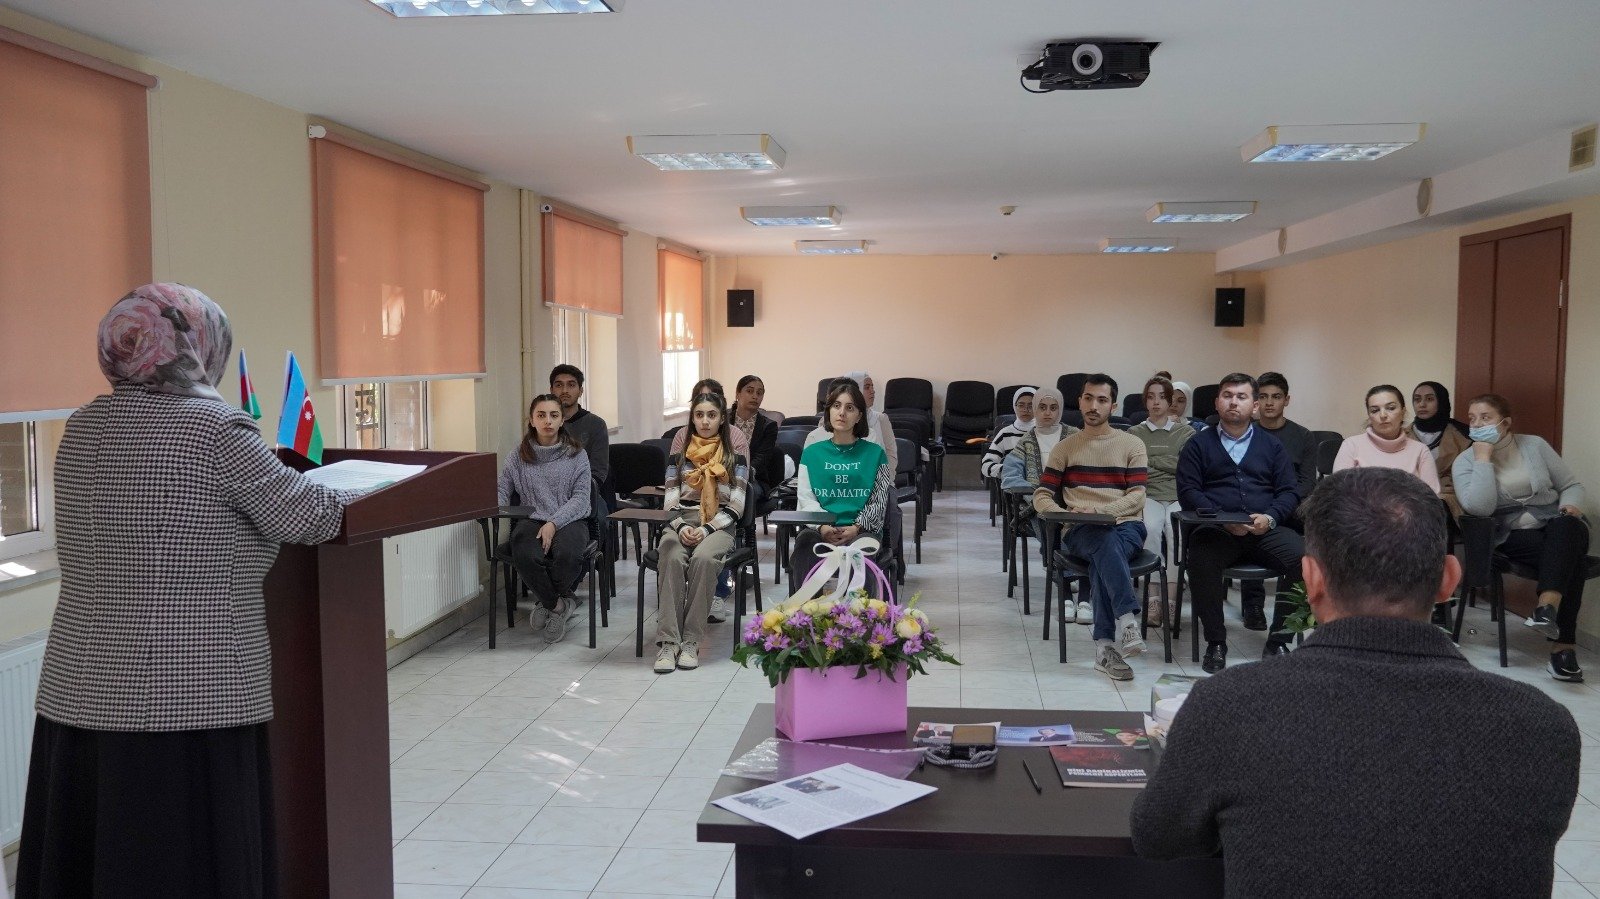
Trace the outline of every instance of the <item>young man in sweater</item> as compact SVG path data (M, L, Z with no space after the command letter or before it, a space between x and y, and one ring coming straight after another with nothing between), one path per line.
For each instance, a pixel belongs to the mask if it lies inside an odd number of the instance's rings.
M1428 619L1436 602L1450 596L1462 573L1458 561L1446 552L1446 527L1433 491L1404 470L1360 467L1322 479L1306 508L1306 591L1319 626L1295 654L1227 671L1197 683L1173 722L1161 764L1132 806L1131 835L1137 854L1157 860L1224 855L1227 896L1550 896L1557 841L1567 827L1578 789L1581 736L1569 711L1535 687L1474 667Z
M1128 564L1141 550L1146 535L1143 514L1147 470L1145 445L1138 438L1111 427L1109 420L1116 408L1116 384L1107 375L1096 373L1088 376L1078 402L1085 427L1060 441L1050 453L1033 500L1035 511L1097 513L1115 516L1115 524L1073 524L1064 536L1065 551L1088 562L1090 600L1093 606L1093 638L1097 645L1095 668L1114 680L1131 680L1134 674L1124 657L1144 651L1137 614L1138 606Z
M1257 427L1274 435L1287 451L1295 469L1298 494L1302 503L1310 496L1316 477L1316 441L1310 430L1286 417L1286 409L1290 402L1289 386L1284 374L1270 370L1257 378ZM1246 629L1261 631L1269 626L1264 611L1265 581L1246 581L1240 585L1242 615ZM1299 532L1304 532L1296 513L1282 524Z
M559 364L550 371L550 391L560 401L563 418L563 426L583 447L589 458L591 478L597 486L607 484L609 476L609 436L607 423L600 417L579 406L584 390L585 375L578 367L568 364Z
M1303 545L1300 535L1279 523L1289 520L1299 504L1296 476L1289 455L1275 437L1250 420L1255 403L1256 380L1248 374L1232 373L1222 379L1216 405L1219 423L1189 440L1180 453L1177 474L1179 502L1184 510L1249 514L1250 524L1234 523L1196 527L1187 537L1188 579L1193 589L1195 611L1200 617L1208 647L1201 668L1209 674L1226 666L1226 632L1222 612L1225 590L1223 571L1240 560L1271 568L1293 581L1299 579ZM1285 605L1279 603L1263 657L1288 652L1287 641L1280 634Z

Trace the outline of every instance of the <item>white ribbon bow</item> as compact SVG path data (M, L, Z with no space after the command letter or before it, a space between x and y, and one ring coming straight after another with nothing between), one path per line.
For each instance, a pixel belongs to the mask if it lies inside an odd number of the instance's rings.
M813 571L809 574L793 596L782 605L785 610L791 610L813 599L819 599L829 604L849 600L857 591L865 586L869 570L876 573L881 587L886 583L872 558L880 549L880 543L872 537L862 537L847 545L837 545L820 542L814 547L820 561ZM828 581L837 577L834 592L820 596Z

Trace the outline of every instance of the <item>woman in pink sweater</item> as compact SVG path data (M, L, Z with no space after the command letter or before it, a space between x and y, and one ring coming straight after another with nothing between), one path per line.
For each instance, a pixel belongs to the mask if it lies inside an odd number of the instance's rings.
M1368 426L1364 433L1346 438L1340 448L1333 466L1334 471L1361 466L1394 468L1410 472L1426 483L1437 495L1441 488L1436 465L1428 448L1417 440L1403 434L1406 412L1405 401L1400 390L1392 385L1380 385L1369 390L1366 399Z

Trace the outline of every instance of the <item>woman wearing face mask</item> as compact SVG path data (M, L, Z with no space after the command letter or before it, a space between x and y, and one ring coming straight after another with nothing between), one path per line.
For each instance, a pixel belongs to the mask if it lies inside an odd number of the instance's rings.
M1410 472L1425 482L1437 494L1441 490L1435 462L1425 446L1404 434L1405 402L1398 388L1391 385L1378 385L1367 392L1366 400L1368 427L1363 433L1346 438L1340 448L1333 466L1333 472L1361 466L1393 468Z
M1144 521L1147 532L1144 549L1154 554L1161 554L1163 533L1167 535L1167 547L1174 546L1171 535L1171 514L1179 508L1176 484L1176 471L1179 452L1195 432L1187 422L1173 415L1170 402L1174 386L1163 371L1148 380L1144 388L1144 402L1148 417L1129 431L1146 445L1148 473L1144 511ZM1164 609L1159 601L1151 600L1148 609L1151 625L1164 622ZM1168 559L1169 566L1177 560Z
M1413 422L1406 430L1407 435L1427 446L1435 464L1440 483L1440 495L1450 509L1453 516L1459 516L1461 509L1455 494L1452 468L1455 459L1470 446L1466 425L1453 419L1449 389L1436 381L1426 381L1417 385L1413 393Z
M1009 423L997 431L982 459L979 470L984 478L999 478L1004 459L1022 437L1034 427L1033 402L1037 387L1025 386L1018 389L1013 398L1013 407L1016 417L1014 421Z
M797 485L797 510L832 513L835 524L801 530L791 557L791 569L797 583L807 575L818 559L815 548L819 542L846 546L864 536L881 539L894 482L894 473L883 447L867 439L868 429L864 414L868 403L856 380L840 379L831 386L823 414L831 429L829 439L808 444L802 453Z
M665 528L658 546L658 653L653 669L657 675L698 668L698 646L703 637L709 608L723 567L723 558L732 548L746 500L748 469L745 459L733 452L728 417L720 394L704 393L695 396L691 405L690 435L684 452L669 459L663 508L679 513Z
M1472 449L1457 456L1453 466L1454 484L1464 513L1494 518L1494 544L1500 554L1538 570L1538 600L1533 616L1525 622L1555 639L1548 670L1556 680L1581 682L1584 676L1575 656L1576 623L1582 598L1589 531L1579 507L1584 497L1583 488L1550 444L1535 435L1514 434L1510 402L1495 393L1474 397L1468 408Z

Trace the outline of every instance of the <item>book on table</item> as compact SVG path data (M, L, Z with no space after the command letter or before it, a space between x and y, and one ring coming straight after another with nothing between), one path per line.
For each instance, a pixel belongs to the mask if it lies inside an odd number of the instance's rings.
M1149 750L1118 745L1089 745L1076 744L1050 746L1049 751L1064 787L1084 787L1143 788L1147 782L1153 754Z

